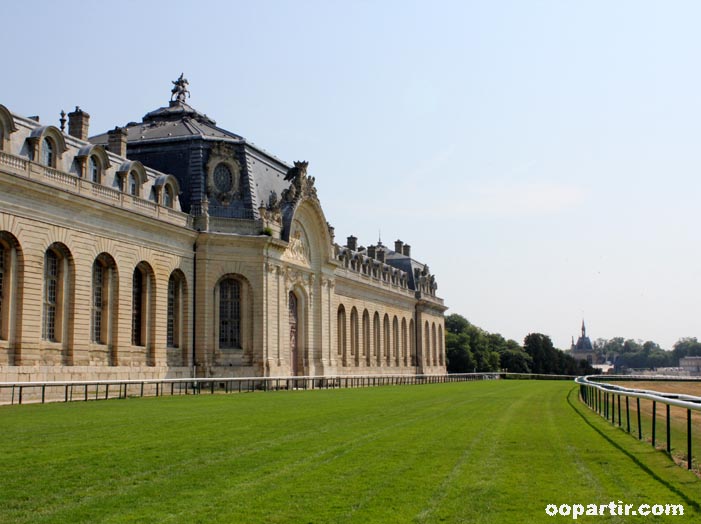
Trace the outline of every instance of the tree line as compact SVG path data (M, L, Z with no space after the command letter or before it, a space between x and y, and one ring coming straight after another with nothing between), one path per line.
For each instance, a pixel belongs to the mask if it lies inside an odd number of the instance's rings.
M522 345L511 339L506 339L498 333L490 333L472 324L461 315L451 314L445 319L447 364L448 372L455 373L505 371L520 373L557 374L577 375L592 374L598 372L584 361L576 361L573 357L554 347L549 336L538 333L532 333L526 336Z
M665 350L658 344L652 341L647 341L628 339L621 337L615 337L610 339L599 338L592 343L593 349L599 359L613 363L617 372L624 371L628 369L655 369L665 367L678 367L680 359L687 356L701 356L701 344L696 337L685 337L678 340L673 346L672 350Z

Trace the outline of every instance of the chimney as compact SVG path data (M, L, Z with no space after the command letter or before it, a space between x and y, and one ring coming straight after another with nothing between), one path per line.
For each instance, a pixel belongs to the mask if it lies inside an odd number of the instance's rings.
M346 247L353 251L357 251L357 239L356 237L351 235L352 236L347 237L347 243Z
M108 150L122 157L126 157L127 147L127 132L125 128L117 127L113 130L108 131Z
M400 240L396 240L395 242L395 246L394 251L399 254L403 254L403 242Z
M376 257L376 247L372 245L367 247L367 254L371 259L375 259Z
M79 139L80 140L88 140L88 131L90 115L82 110L76 105L75 111L68 114L68 129L69 135Z
M380 262L385 263L386 250L384 248L382 249L378 249L377 252L377 258Z
M404 256L411 257L411 246L407 244L405 244L404 243L402 252Z

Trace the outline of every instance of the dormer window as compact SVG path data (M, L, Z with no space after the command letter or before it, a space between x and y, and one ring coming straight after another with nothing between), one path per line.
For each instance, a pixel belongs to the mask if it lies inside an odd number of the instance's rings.
M48 167L55 167L55 149L53 143L50 138L44 138L42 142L42 147L41 154L42 164Z

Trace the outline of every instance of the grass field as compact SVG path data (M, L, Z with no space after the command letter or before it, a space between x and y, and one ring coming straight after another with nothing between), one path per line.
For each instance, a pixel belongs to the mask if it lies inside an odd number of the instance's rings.
M395 523L450 522L528 523L571 521L571 517L548 517L544 511L547 504L607 504L612 501L636 504L684 504L685 517L579 517L585 522L695 522L700 515L701 481L646 444L637 441L591 412L576 397L577 388L570 382L514 380L358 389L136 399L64 404L1 407L3 451L0 463L0 523L154 522L193 523Z

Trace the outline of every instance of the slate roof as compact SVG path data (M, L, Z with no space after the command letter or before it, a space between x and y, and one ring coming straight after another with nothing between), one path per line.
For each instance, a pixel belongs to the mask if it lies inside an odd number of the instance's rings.
M184 102L171 101L169 106L157 109L146 114L143 118L141 123L131 122L126 125L128 142L159 140L174 138L207 137L233 140L237 142L245 142L244 138L232 132L217 127L215 121L206 115L199 112ZM90 138L91 143L107 145L108 141L107 132Z

